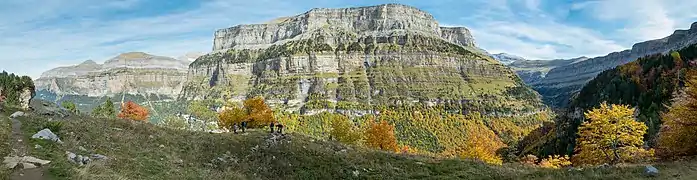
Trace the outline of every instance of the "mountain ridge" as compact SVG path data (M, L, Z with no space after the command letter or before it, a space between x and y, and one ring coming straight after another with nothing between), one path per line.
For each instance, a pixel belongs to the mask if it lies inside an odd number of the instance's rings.
M58 95L72 95L96 97L111 96L125 92L135 94L143 94L146 96L152 94L173 97L180 91L182 82L188 68L188 62L162 56L157 56L141 52L131 52L120 54L107 60L102 65L92 60L87 60L77 65L58 67L44 72L39 78L35 80L37 91L54 93Z
M601 72L635 60L641 57L656 54L663 54L686 47L697 42L697 22L693 22L689 30L675 30L673 34L660 39L650 40L637 43L633 45L631 49L610 53L604 56L594 57L584 61L563 66L556 67L550 70L548 74L542 80L529 84L540 93L547 104L556 107L565 107L569 101L570 97L577 92L589 81Z
M310 113L348 109L361 111L381 106L407 106L416 104L433 105L448 105L452 110L497 113L515 111L534 111L542 106L536 100L537 95L525 86L511 70L478 49L469 31L463 27L440 27L433 16L410 6L389 4L355 8L313 9L303 14L283 18L276 24L237 25L214 32L213 52L200 57L190 65L186 86L180 95L180 99L193 100L204 99L233 100L238 101L263 94L271 105L282 106L289 110Z

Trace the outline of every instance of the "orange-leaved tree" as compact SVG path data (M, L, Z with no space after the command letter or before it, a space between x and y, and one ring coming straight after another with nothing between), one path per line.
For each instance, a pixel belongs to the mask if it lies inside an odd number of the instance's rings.
M399 150L394 132L394 126L389 124L386 120L382 120L378 123L375 123L371 120L369 120L371 124L370 124L369 128L365 131L366 142L365 142L367 146L373 148L387 151L391 151L395 152L399 151Z
M117 117L124 119L128 119L132 120L143 121L148 119L148 113L149 115L148 109L145 108L131 101L128 101L122 105L121 110Z
M244 103L244 108L248 116L247 120L250 124L250 126L255 127L263 127L267 125L272 122L276 122L272 109L266 104L262 96L258 96L253 98L245 100Z
M684 94L677 94L675 101L667 113L663 114L662 117L663 123L658 135L657 144L657 155L662 157L669 158L679 156L688 156L697 155L697 138L694 137L697 132L697 71L690 71L687 79L686 80L686 86Z
M636 121L634 117L635 109L625 105L609 105L603 102L600 107L586 112L585 115L588 120L579 127L578 138L575 150L577 153L573 158L574 163L590 165L596 165L606 163L613 164L635 160L640 160L653 154L653 150L648 151L642 148L644 144L643 137L646 133L648 128L644 123Z

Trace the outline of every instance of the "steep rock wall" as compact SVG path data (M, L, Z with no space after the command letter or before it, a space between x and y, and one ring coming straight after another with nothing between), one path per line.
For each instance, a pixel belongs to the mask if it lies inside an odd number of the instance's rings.
M543 97L545 102L550 105L559 107L563 107L567 105L571 96L578 91L589 81L595 77L601 72L635 60L641 57L656 54L663 54L697 43L697 22L692 24L690 30L677 30L671 35L661 39L646 41L632 45L632 49L619 52L614 52L604 56L592 58L584 61L554 68L541 80L531 84Z

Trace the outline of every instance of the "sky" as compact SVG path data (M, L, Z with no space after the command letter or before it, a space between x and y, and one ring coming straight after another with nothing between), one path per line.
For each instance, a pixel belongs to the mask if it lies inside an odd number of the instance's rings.
M529 59L548 59L601 56L613 52L631 48L634 43L668 36L676 29L688 29L691 23L697 21L697 1L677 0L481 0L288 0L1 0L0 5L0 70L38 78L42 72L59 66L74 65L89 59L100 63L123 52L141 51L156 55L177 57L189 52L211 52L214 30L242 24L260 23L280 17L296 15L317 7L330 8L365 6L389 3L398 3L413 6L433 14L441 26L463 26L471 29L478 46L492 53L509 53Z

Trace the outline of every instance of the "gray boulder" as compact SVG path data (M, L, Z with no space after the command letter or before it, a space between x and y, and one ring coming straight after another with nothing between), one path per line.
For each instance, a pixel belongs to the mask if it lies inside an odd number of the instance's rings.
M25 113L21 111L18 111L10 115L10 118L14 118L21 117L25 115Z
M32 99L30 103L30 106L33 110L35 114L46 116L50 116L61 117L61 118L69 116L71 114L69 110L66 109L61 107L54 103L38 99Z
M66 150L66 155L68 160L73 163L76 163L75 158L76 160L77 155L74 153L67 151Z
M93 154L91 155L92 159L97 160L104 160L108 159L108 157L104 155L98 154Z
M40 131L33 135L32 134L32 138L37 139L44 139L49 140L60 143L61 144L63 143L56 134L54 134L51 130L46 128Z
M644 172L646 176L653 177L657 176L659 172L658 169L651 165L647 165L645 166L645 170Z

